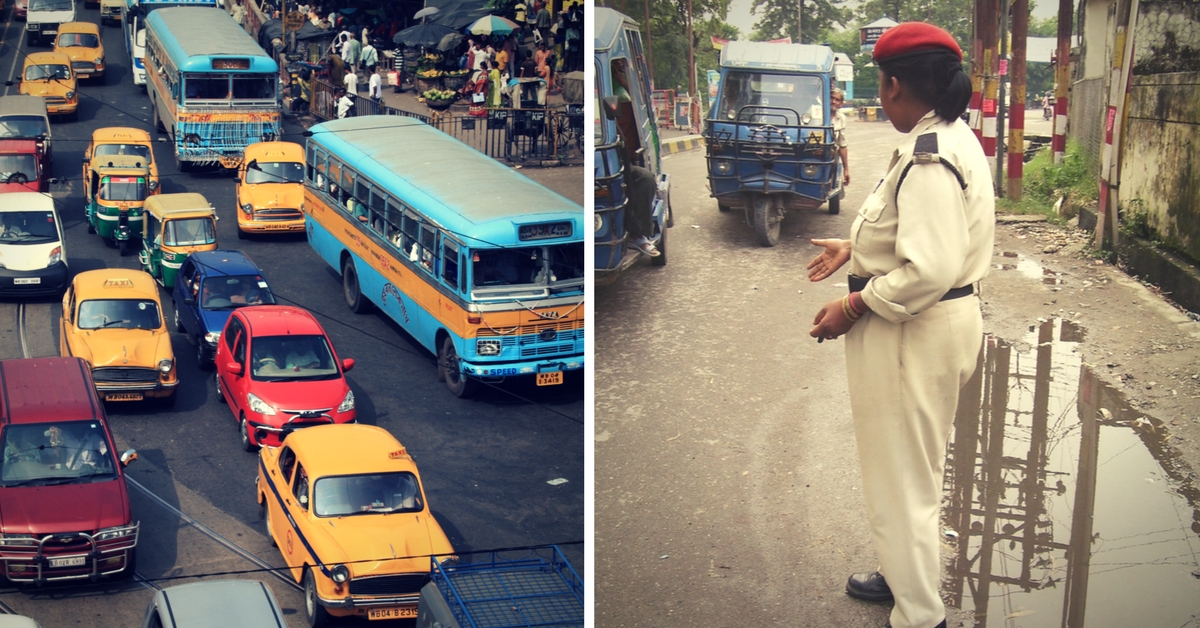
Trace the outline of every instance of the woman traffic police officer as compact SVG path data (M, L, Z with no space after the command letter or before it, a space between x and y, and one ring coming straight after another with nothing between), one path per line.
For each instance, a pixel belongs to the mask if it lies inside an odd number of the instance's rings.
M849 240L813 240L826 250L808 265L810 280L820 281L850 261L850 295L827 304L816 316L811 334L820 341L845 335L850 399L872 539L879 558L879 572L850 576L846 593L865 600L895 600L889 623L896 628L928 628L945 625L945 610L939 594L939 516L945 447L956 409L959 389L973 373L982 340L981 311L973 286L986 275L992 255L994 228L993 184L986 157L970 128L960 118L972 93L969 80L962 72L960 47L946 31L924 23L904 23L889 30L877 41L873 57L880 69L879 98L894 128L906 134L893 154L888 172L860 209Z

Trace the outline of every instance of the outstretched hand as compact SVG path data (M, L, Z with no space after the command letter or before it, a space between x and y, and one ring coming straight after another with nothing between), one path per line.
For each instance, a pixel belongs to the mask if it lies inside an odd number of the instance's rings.
M807 264L809 280L813 282L818 282L830 276L845 264L851 257L851 244L849 240L833 239L812 239L811 243L816 246L824 247L824 251Z

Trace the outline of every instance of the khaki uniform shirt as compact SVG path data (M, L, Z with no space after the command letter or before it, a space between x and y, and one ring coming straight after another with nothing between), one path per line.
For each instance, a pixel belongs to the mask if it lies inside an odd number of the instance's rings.
M851 231L852 249L850 273L871 278L861 297L874 313L892 322L903 324L936 304L949 289L975 284L986 275L991 263L995 225L993 179L980 143L968 126L960 120L945 122L932 111L919 121L894 152L888 172L860 209Z
M845 115L842 111L838 110L832 114L832 124L834 141L834 145L838 148L844 148L848 146L848 142L845 137L844 131L847 120Z

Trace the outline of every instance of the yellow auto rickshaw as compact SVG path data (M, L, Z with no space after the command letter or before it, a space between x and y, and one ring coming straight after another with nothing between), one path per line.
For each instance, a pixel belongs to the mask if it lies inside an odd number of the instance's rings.
M217 249L216 222L218 218L215 209L203 195L196 193L157 194L146 200L144 207L144 232L142 236L143 248L140 254L141 267L167 289L172 289L179 269L190 253Z

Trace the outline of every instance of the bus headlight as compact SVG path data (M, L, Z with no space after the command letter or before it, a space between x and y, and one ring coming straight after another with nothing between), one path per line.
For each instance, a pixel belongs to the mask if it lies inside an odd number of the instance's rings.
M173 359L167 358L160 361L158 365L158 370L164 374L169 373L173 366Z
M714 169L717 174L724 175L731 173L732 169L732 162L728 160L718 160L714 162Z
M482 356L496 356L500 355L501 349L501 341L492 339L490 340L478 340L476 346L476 354Z
M337 565L331 569L331 579L336 583L341 584L346 582L349 578L349 569L344 565Z
M817 177L818 171L818 166L809 164L804 166L802 171L805 178L813 179Z

